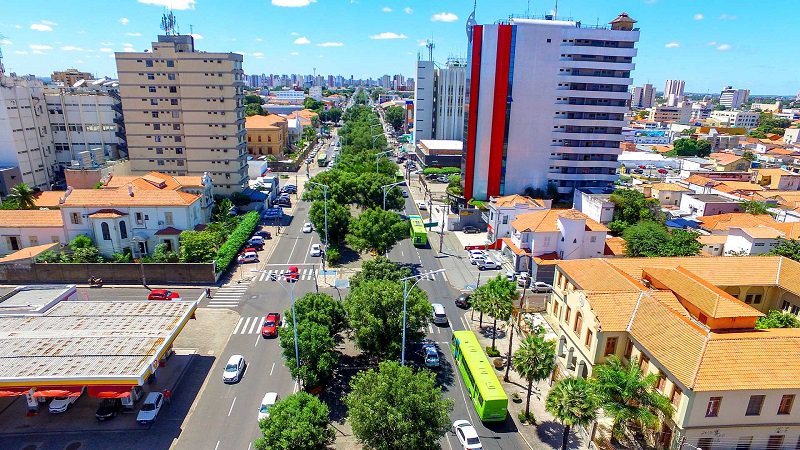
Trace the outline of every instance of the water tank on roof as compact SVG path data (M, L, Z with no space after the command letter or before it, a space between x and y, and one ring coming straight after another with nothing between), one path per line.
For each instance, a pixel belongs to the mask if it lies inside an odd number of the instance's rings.
M91 151L94 163L103 166L106 160L105 156L105 152L103 148L92 148Z
M91 152L89 151L82 151L78 153L80 165L82 167L91 167L92 165L92 159Z

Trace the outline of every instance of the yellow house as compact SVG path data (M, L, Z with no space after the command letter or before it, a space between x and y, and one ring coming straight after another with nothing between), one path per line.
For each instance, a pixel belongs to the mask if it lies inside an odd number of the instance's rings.
M258 156L265 155L276 155L279 159L288 146L288 122L286 118L275 114L271 114L266 116L257 115L246 117L245 125L247 137L247 149L249 154Z
M750 162L744 158L731 153L717 152L709 155L710 158L714 160L715 164L715 171L725 172L738 171L744 171L748 170L750 166Z
M756 320L773 308L800 314L800 263L778 256L753 257L618 258L558 261L554 280L554 291L546 306L546 319L558 335L557 352L558 370L565 376L590 377L595 365L603 363L612 355L639 365L644 372L658 374L656 389L671 400L674 410L672 417L662 417L661 431L648 437L659 448L679 448L726 449L794 448L800 441L800 410L792 407L800 391L800 360L796 356L800 347L800 329L755 329Z

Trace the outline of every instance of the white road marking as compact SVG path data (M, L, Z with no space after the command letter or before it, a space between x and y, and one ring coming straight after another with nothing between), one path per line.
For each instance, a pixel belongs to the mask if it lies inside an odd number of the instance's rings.
M432 334L433 334L433 325L429 323L428 325L429 329L429 333Z
M269 373L269 376L272 376L276 363L274 361L271 368L271 369Z
M237 324L237 325L233 331L233 334L237 334L238 331L244 319L245 318L240 318L238 323Z
M231 308L236 306L238 305L220 304L211 304L206 307L211 308Z
M260 322L259 317L256 317L253 322L252 327L250 333L251 334L255 333Z
M248 445L248 450L250 450L252 445L252 443L251 441Z
M461 319L462 324L464 327L464 329L469 329L469 327L463 316L460 316L460 321Z
M441 274L444 279L444 281L449 283L449 281L447 277L446 272L442 272Z
M257 335L257 338L255 342L254 347L258 347L257 346L259 342L262 338L262 337L259 332L259 335Z
M290 251L289 259L288 257L287 262L292 260L292 257L295 250L296 246L299 241L299 239L295 239L294 245L293 245L291 253Z
M308 263L308 259L310 254L311 247L313 244L313 239L311 239L309 243L309 245L305 255L303 263L306 264Z
M245 322L241 330L241 334L245 334L247 333L247 329L249 329L249 328L251 317L247 317L245 320Z
M234 398L231 405L229 410L228 417L230 417L232 410L235 404L236 398L235 396Z
M219 440L216 444L215 449L213 450L217 450L220 444L220 442Z

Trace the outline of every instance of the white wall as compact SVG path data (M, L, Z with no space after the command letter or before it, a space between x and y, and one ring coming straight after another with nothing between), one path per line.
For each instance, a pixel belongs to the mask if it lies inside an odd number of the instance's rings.
M434 105L435 69L433 61L417 61L415 93L414 102L414 113L415 125L414 130L416 143L420 140L433 138L434 126L433 120L434 114Z
M94 148L103 148L108 156L110 153L110 147L119 145L121 141L116 135L117 125L113 122L117 114L112 107L116 102L112 97L102 92L81 93L75 92L61 92L59 93L48 93L45 97L49 120L52 128L55 155L59 163L69 164L71 160L77 160L79 152L90 150Z
M25 228L20 228L0 227L0 255L6 255L14 252L9 243L9 236L17 237L20 249L37 245L41 245L55 242L66 243L65 234L63 228L44 227L40 228L33 227Z

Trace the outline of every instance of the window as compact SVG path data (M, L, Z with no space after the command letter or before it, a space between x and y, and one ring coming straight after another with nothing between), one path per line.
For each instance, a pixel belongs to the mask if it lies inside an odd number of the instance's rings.
M780 415L787 415L791 413L792 408L795 395L783 395L779 406L777 414Z
M566 308L565 317L564 319L565 323L569 324L570 320L571 313L571 309L568 305Z
M592 338L593 338L593 334L592 330L587 330L587 332L586 337L584 342L587 348L591 348Z
M166 66L169 67L174 67L175 65L173 60L167 60L166 62Z
M765 395L751 395L749 401L745 414L747 416L759 416L765 399Z
M670 400L673 406L677 408L678 405L680 401L682 394L682 390L678 387L674 385L673 384L672 394L671 392Z
M153 130L159 130L161 129L160 124L153 124Z
M82 223L81 216L79 213L71 213L71 223L77 225L78 225Z
M101 224L101 228L102 236L104 240L111 240L111 238L109 226L107 222L102 222Z
M169 92L172 93L177 93L177 87L175 86L170 86L169 88Z
M169 226L173 225L173 213L171 212L165 212L164 219L165 217L165 225Z
M633 348L634 346L632 341L628 340L626 347L625 353L624 355L627 360L630 360L632 355Z
M119 225L120 237L122 239L126 239L128 238L127 227L125 221L121 221Z
M30 246L35 246L39 245L38 238L37 236L30 236L29 238Z
M176 74L172 73L168 73L170 74L167 74L168 80L173 80L173 82L176 78Z
M648 372L649 368L649 359L646 355L642 353L640 356L639 365L641 371L645 376Z
M666 376L663 372L659 371L658 373L658 377L656 385L657 390L664 392L666 385Z
M711 450L712 446L713 438L700 438L698 441L697 448L699 448L703 450Z
M721 403L721 397L710 397L709 402L708 400L707 408L705 416L708 417L718 417L720 407Z
M136 215L135 216L136 224L141 225L145 224L144 223L144 221L142 213L138 212L134 214Z
M170 99L170 105L171 105L175 106L178 105L178 100L176 99Z
M604 352L603 356L608 356L613 354L616 352L616 348L618 340L618 338L616 337L607 337L606 340Z
M147 75L147 79L150 80L154 80L155 75L152 73L148 73Z
M149 60L145 60L145 66L148 67L153 67L153 60L147 59Z
M582 329L582 315L579 311L576 315L576 319L573 328L573 330L579 337Z
M148 88L148 92L152 93L156 93L156 87L154 86L149 86Z
M766 448L768 450L781 450L785 436L783 435L770 435Z
M153 118L157 118L159 117L159 113L157 111L153 111L152 113L151 111L151 117Z

